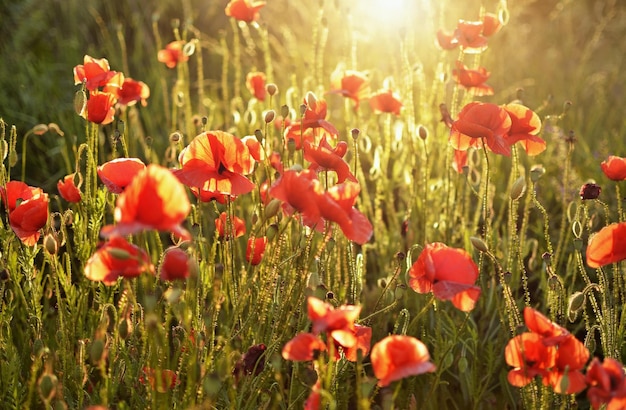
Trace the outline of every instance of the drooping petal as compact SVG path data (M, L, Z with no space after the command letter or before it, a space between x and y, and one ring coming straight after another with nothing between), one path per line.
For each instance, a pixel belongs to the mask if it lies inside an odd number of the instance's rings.
M626 222L616 223L604 227L590 238L586 252L587 265L593 268L597 268L626 259Z

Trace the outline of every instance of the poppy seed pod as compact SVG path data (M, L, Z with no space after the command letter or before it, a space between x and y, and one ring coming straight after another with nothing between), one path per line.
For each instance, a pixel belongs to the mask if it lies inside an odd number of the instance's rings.
M265 113L264 118L265 123L270 123L274 120L275 116L275 112L274 110L270 110Z
M268 83L266 86L266 90L269 95L272 96L276 94L278 90L278 87L273 83Z
M351 135L354 140L355 140L359 137L360 131L358 128L355 128L351 130Z
M281 117L282 115L283 119L287 119L289 117L290 113L290 111L289 106L285 105L282 105L281 108Z
M421 140L426 140L428 136L428 131L424 126L420 124L417 128L417 134Z

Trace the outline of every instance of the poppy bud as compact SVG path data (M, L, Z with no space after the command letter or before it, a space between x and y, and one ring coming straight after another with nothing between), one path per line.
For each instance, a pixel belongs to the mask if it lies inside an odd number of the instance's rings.
M264 118L265 123L270 123L274 120L275 116L275 111L273 110L269 110L265 113Z
M45 236L43 243L44 247L49 254L51 255L55 255L57 253L58 249L58 244L56 239L53 235L53 234L50 233Z
M356 140L358 137L360 133L360 130L357 128L355 128L351 130L351 135L354 140Z
M9 165L10 167L14 167L18 160L18 156L16 151L15 149L11 149L9 153Z
M127 251L123 249L119 248L112 247L107 250L107 251L112 257L118 260L127 260L131 258L131 254Z
M484 253L488 253L489 251L487 244L480 238L472 236L471 238L470 236L470 242L472 243L473 247L479 251Z
M129 319L125 318L126 319L122 319L118 325L118 333L121 339L125 340L126 339L127 339L130 334L132 330L132 325Z
M601 187L598 185L594 183L587 183L583 185L582 186L579 192L579 193L581 200L586 200L597 199L599 196L601 192Z
M75 111L78 115L81 115L84 111L86 106L87 100L86 92L85 92L83 88L75 93L74 100L73 102Z
M37 124L30 130L36 135L41 135L45 134L48 130L48 126L45 124Z
M266 235L265 235L268 239L271 242L278 232L278 226L275 224L270 224L267 229L266 231Z
M511 200L516 200L520 199L523 195L525 191L526 187L526 181L524 176L520 176L513 184L511 189L510 196Z
M282 105L281 108L281 117L282 115L283 119L287 119L288 118L290 114L290 110L288 106L286 105Z
M300 112L301 116L304 116L305 111L306 113L307 108L306 104L301 104L300 107Z
M93 365L98 365L103 358L105 354L105 342L101 339L97 339L93 341L91 346L89 355L91 361Z
M531 168L530 173L530 177L532 182L535 183L542 177L545 172L544 166L540 165L536 165Z
M581 251L583 246L583 242L581 238L574 238L573 244L574 242L574 247L577 251Z
M512 273L508 271L507 271L503 273L503 278L505 283L509 284L511 280L512 276Z
M292 158L295 152L296 146L296 144L294 140L293 139L289 139L287 143L288 153L289 153L289 157Z
M58 378L54 374L44 373L40 378L38 384L38 388L39 394L41 398L44 403L48 403L55 396L58 383Z
M9 149L8 148L8 143L5 141L7 140L1 140L1 145L0 145L2 161L4 161L7 157Z
M420 124L417 128L417 133L420 139L425 140L427 139L428 135L428 131L424 126Z
M398 284L395 289L394 294L395 300L397 301L402 300L406 292L406 285L402 284Z
M266 86L266 90L269 95L272 96L276 94L278 90L278 88L276 84L272 83L268 83Z
M586 299L584 293L579 291L577 291L572 294L569 298L568 303L568 311L571 312L577 313L580 311L584 304Z
M48 130L55 133L60 136L64 136L64 133L56 123L49 123L48 126Z
M280 208L281 202L280 200L274 198L270 200L270 202L266 205L265 210L265 218L268 219L273 217L276 216Z
M259 129L258 129L254 131L255 139L256 137L257 141L262 142L264 138L264 136L261 130Z

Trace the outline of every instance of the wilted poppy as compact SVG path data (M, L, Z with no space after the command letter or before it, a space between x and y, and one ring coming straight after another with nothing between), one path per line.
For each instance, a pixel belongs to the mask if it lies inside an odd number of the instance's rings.
M435 371L437 367L430 360L430 356L427 347L419 340L413 337L404 335L392 335L384 338L373 346L370 357L375 376L379 379L378 384L381 388L388 385L392 382L407 377Z
M323 99L318 99L312 92L308 92L304 100L304 103L306 107L301 122L301 126L303 130L310 128L322 128L336 138L338 134L338 130L329 122L325 119L327 114L327 102Z
M398 95L389 89L381 90L371 95L369 101L370 105L372 109L375 113L391 113L399 116L401 112L403 105Z
M481 143L486 144L489 149L497 154L510 155L510 144L505 138L508 134L511 128L512 122L510 117L505 109L495 104L476 102L471 102L463 107L459 115L457 120L453 122L450 137L450 141L453 148L460 150L465 150L472 146L479 147Z
M330 82L330 89L329 93L335 93L351 99L355 102L354 110L357 110L361 100L368 98L371 91L369 79L367 75L361 72L353 70L345 70L344 65L339 65L331 75Z
M267 348L266 345L261 343L251 346L236 363L233 369L232 373L237 380L244 375L259 375L264 370L265 364L263 358Z
M451 300L454 306L465 312L472 310L481 293L480 287L474 285L478 277L478 268L471 258L470 254L463 249L449 247L442 243L427 244L409 271L409 286L418 293L427 293L432 291L434 296L442 300Z
M229 219L226 212L222 212L219 217L215 219L215 224L216 230L220 239L224 239L237 238L243 236L246 232L246 226L244 220L236 216L231 216ZM228 224L230 219L230 225Z
M461 62L457 60L456 67L453 71L453 77L462 87L472 92L473 96L487 96L495 94L493 88L485 83L491 74L482 66L475 70L470 69Z
M316 172L331 170L337 172L337 182L342 183L347 179L354 182L358 182L355 176L351 173L347 162L343 158L347 151L348 146L345 141L339 141L334 149L325 137L320 140L319 145L315 145L306 140L303 145L304 159L311 162L310 169Z
M145 164L138 158L118 158L104 163L97 167L97 172L100 179L111 193L119 194L130 184L133 179L138 173L146 168Z
M108 61L106 58L98 59L92 57L88 55L85 55L83 65L78 65L74 67L74 78L75 84L80 84L84 82L86 90L95 91L100 87L104 87L116 73L115 71L111 71Z
M141 102L142 107L147 105L146 99L150 96L150 88L143 82L126 77L121 73L117 73L115 77L104 87L103 91L108 92L115 95L117 99L117 103L121 105L131 106L139 102Z
M247 74L246 81L246 85L249 91L254 95L257 100L261 101L265 101L266 94L266 90L265 86L266 78L265 74L262 72L251 72Z
M608 357L601 363L597 357L593 359L587 369L586 376L586 381L589 387L587 392L587 396L594 410L599 409L603 404L607 404L606 410L617 410L626 408L626 379L624 369L622 364L616 360Z
M107 92L95 91L90 91L89 96L84 109L81 113L82 117L93 123L105 125L110 123L113 121L115 113L115 105L117 101L115 95Z
M97 250L94 253L88 260L85 265L84 272L86 277L93 281L99 281L108 286L114 285L117 281L119 277L130 278L136 277L145 272L150 273L154 273L154 267L151 263L148 255L144 250L130 243L122 237L117 236L112 238Z
M182 249L178 247L170 247L164 251L162 261L159 270L159 276L161 280L170 281L180 279L184 280L190 275L190 262L189 255Z
M509 131L505 138L508 144L512 145L518 142L522 145L527 154L533 156L543 152L546 148L546 142L542 138L538 136L541 128L541 121L539 117L535 112L520 104L512 103L503 106L504 110L508 113L511 120L511 126Z
M155 164L151 164L138 174L127 187L123 193L118 197L114 214L116 225L109 225L102 228L101 235L105 237L116 235L124 236L147 230L169 231L182 239L191 240L191 236L181 225L190 210L191 206L184 187L173 174L170 170Z
M167 369L155 369L148 367L142 367L142 374L140 377L140 382L147 384L154 390L160 393L165 393L176 386L179 383L177 375L175 371Z
M40 229L46 225L48 218L48 195L40 188L30 186L20 181L8 181L5 187L0 187L0 191L4 204L8 211L9 217L9 223L13 231L24 244L28 246L35 246L40 236Z
M157 55L158 61L163 63L169 68L175 68L178 63L188 61L189 57L182 51L186 43L182 40L177 40L179 41L174 41L167 44L165 49L159 50Z
M510 384L517 387L522 387L528 384L537 376L545 376L548 370L554 366L556 359L556 349L552 346L547 346L543 341L543 337L537 333L525 332L511 339L507 344L505 348L505 360L508 365L514 367L508 374L507 378Z
M227 195L236 196L250 192L256 186L244 176L251 173L254 167L254 161L251 156L248 148L238 137L223 131L209 131L196 136L187 147L182 150L179 156L181 168L172 172L188 187L195 187L202 191L206 191Z
M601 168L605 175L610 179L614 181L621 181L626 180L626 158L615 156L609 156L607 160L603 161L601 164Z
M616 223L604 227L590 238L586 252L587 265L593 268L597 268L626 259L626 222Z
M259 10L266 5L266 1L244 0L231 0L227 5L225 9L225 14L238 20L243 22L250 23L258 20L259 16Z
M326 350L326 344L317 336L311 333L300 333L286 343L283 347L281 355L285 360L298 361L310 361L315 359L319 353Z
M75 173L65 176L63 180L58 181L57 186L58 191L62 198L68 202L73 203L77 203L81 201L82 197L80 191L75 184L74 177L75 179Z
M253 266L258 265L262 261L268 240L264 235L263 237L253 238L249 238L247 242L246 252L245 256L246 260Z

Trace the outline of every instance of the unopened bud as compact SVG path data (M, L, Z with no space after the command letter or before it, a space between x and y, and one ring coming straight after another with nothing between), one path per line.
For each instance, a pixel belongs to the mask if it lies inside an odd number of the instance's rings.
M583 292L577 291L572 294L569 298L568 303L568 311L576 312L577 313L584 305L586 298L585 299L585 294Z
M261 130L260 129L256 129L254 132L255 138L256 138L258 142L262 142L264 138L264 136Z
M265 215L266 219L272 218L272 217L276 216L280 208L281 202L280 200L274 198L274 199L269 200L271 201L266 205L265 210Z
M428 131L424 126L420 124L417 128L417 133L420 139L425 140L427 139L428 135Z
M525 191L526 187L526 181L524 176L520 176L513 184L510 193L510 198L515 201L516 200L520 199L523 195Z
M45 124L36 124L32 129L33 134L38 135L42 135L46 133L49 129L47 125Z
M46 251L51 255L55 255L58 251L58 244L56 239L52 233L48 233L44 238L43 244Z
M265 236L267 237L268 241L272 241L278 232L278 226L275 224L270 224L266 230L266 234Z
M484 253L488 253L489 251L487 244L481 239L482 238L472 236L471 238L470 236L470 241L473 247L479 251Z
M264 119L265 123L270 123L274 120L275 116L275 111L273 110L268 110L265 114Z
M267 93L271 96L273 96L277 93L278 89L277 85L273 83L269 83L266 85L266 89Z
M58 378L53 374L48 373L44 373L40 378L38 384L38 388L39 394L43 402L46 403L50 402L55 396L58 383Z
M300 112L301 116L305 116L304 115L307 109L307 105L305 104L301 104L300 107Z
M48 130L55 133L60 136L64 136L64 133L56 123L49 123L48 126Z
M358 128L355 128L351 130L351 135L354 140L355 140L359 137L360 131Z
M83 88L75 93L74 100L73 102L75 111L78 115L81 115L84 111L86 106L87 98L86 93Z
M91 361L93 365L98 365L103 358L105 353L105 342L101 339L97 339L93 341L93 342L90 348L89 356Z
M282 105L281 108L281 117L282 115L283 119L287 119L288 118L290 114L290 110L288 106L286 105Z
M532 182L535 183L542 177L545 172L544 166L540 165L536 165L531 168L530 173L530 177Z

